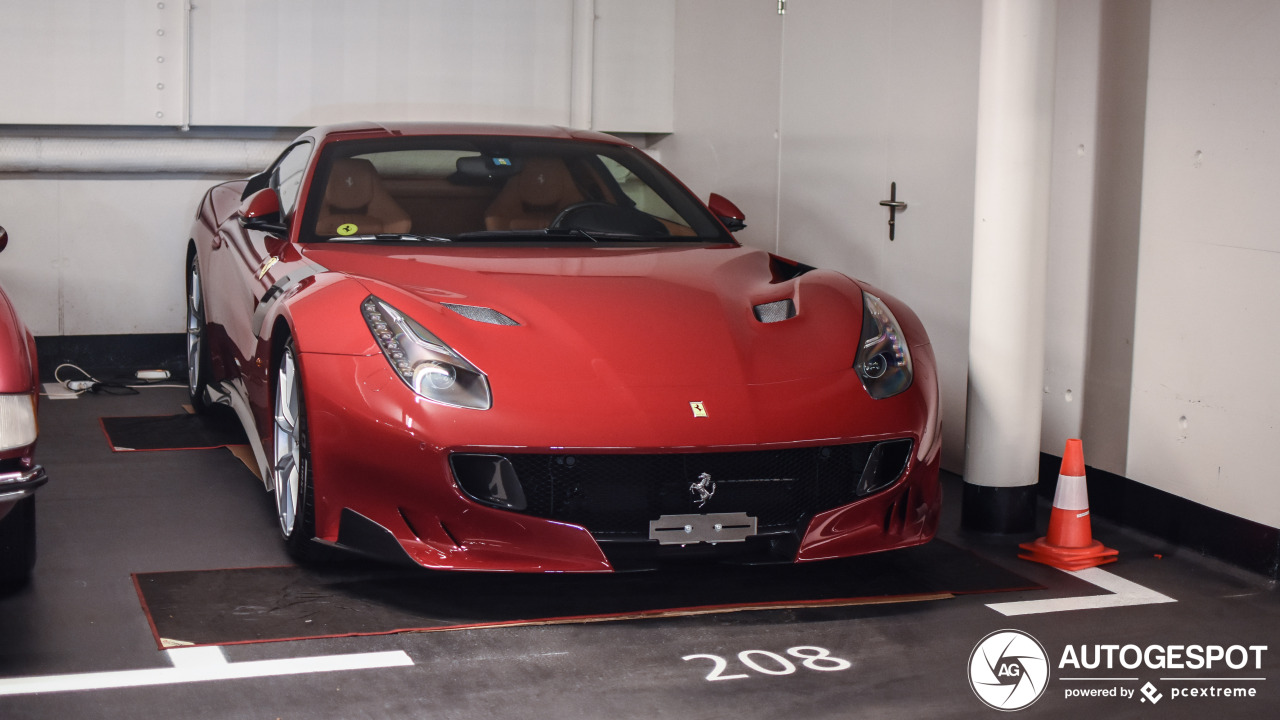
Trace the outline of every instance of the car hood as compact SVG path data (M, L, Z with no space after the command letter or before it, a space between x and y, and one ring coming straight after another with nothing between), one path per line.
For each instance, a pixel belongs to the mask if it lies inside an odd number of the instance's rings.
M797 276L767 252L733 245L515 247L473 246L414 247L349 245L308 247L306 257L331 271L346 274L414 318L492 377L547 384L580 380L635 387L771 384L851 370L861 323L862 299L859 285L837 272L814 270ZM795 304L796 317L767 324L755 318L754 305L789 299ZM471 320L449 308L448 304L490 308L519 323L510 327Z

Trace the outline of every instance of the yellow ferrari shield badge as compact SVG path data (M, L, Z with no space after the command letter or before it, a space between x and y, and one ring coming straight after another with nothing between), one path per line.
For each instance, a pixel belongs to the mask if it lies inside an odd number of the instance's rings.
M703 402L690 402L693 415L696 418L704 418L709 416Z

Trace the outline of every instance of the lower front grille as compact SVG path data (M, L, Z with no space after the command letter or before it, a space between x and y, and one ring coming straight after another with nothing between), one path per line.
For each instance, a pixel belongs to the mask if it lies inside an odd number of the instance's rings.
M755 518L760 533L795 531L816 514L857 500L859 489L887 487L905 468L911 440L892 441L774 450L709 453L621 454L543 454L509 453L486 457L509 462L528 502L520 513L584 526L599 539L647 539L649 521L668 514L744 512ZM883 462L867 463L877 445L895 448L893 468ZM865 469L885 480L874 484L859 483ZM706 475L703 490L715 490L700 504L701 494L694 487ZM454 463L455 473L465 463Z

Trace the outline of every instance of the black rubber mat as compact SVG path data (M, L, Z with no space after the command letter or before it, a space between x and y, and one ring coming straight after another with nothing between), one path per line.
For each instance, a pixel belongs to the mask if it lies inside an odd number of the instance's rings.
M344 565L327 568L278 567L134 574L134 581L159 646L211 645L500 626L597 621L790 608L832 607L939 599L961 594L1037 589L1039 585L947 543L936 541L918 548L808 565L754 567L704 566L614 575L444 573L377 565Z
M196 414L187 413L174 415L133 417L103 417L100 422L112 449L117 452L191 449L207 449L247 443L247 439L235 415L229 411L218 413L219 408L214 408L215 412Z

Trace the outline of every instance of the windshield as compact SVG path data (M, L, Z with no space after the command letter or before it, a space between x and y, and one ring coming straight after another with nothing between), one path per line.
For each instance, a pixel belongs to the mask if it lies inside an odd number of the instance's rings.
M347 242L552 242L579 241L734 242L696 199L644 154L632 148L589 141L510 137L467 137L437 136L336 142L326 148L317 166L299 234L302 241Z

